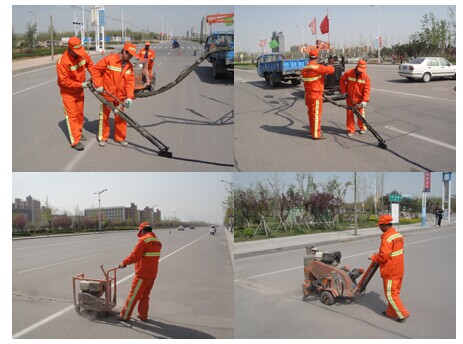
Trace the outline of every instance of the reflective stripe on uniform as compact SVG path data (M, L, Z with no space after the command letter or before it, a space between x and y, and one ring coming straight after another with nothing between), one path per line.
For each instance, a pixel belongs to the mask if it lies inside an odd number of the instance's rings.
M99 124L98 127L98 140L101 141L103 136L103 124L104 116L103 109L103 105L104 104L100 103Z
M158 238L150 237L145 239L144 238L144 242L147 243L153 241L159 241L159 240Z
M319 67L319 65L306 65L306 66L302 68L304 69L318 69Z
M160 256L160 252L147 252L143 254L143 256L150 257L158 257Z
M388 280L387 285L387 299L394 309L397 315L400 319L403 319L404 317L395 303L392 297L392 280Z
M319 101L318 98L315 102L315 110L314 127L314 135L313 135L316 139L319 135L318 129L319 123Z
M123 317L125 319L127 319L128 315L129 313L130 315L130 310L132 307L133 302L135 299L138 292L143 281L141 278L138 281L131 298L130 299Z
M361 79L357 79L349 77L347 78L349 81L361 83L365 83L365 80Z
M63 107L66 121L67 126L70 139L71 145L71 146L73 145L75 141L73 136L72 133L69 121L69 118L66 109L64 105L64 101L62 97L61 98Z
M393 240L397 238L402 238L402 235L398 233L396 234L395 234L391 236L387 239L387 242L391 242Z
M403 249L397 251L395 251L390 254L391 257L399 256L399 255L403 254Z
M114 66L108 65L107 68L108 69L113 71L120 72L122 71L122 68Z
M317 80L323 77L321 76L323 75L320 75L315 77L309 78L303 78L301 79L305 82L312 82Z

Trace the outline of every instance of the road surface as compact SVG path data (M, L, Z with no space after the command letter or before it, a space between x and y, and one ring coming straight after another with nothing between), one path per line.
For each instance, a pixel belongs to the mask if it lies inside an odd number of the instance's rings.
M168 146L173 154L173 160L157 156L157 148L132 128L128 128L127 135L128 148L113 142L112 130L106 147L100 147L97 142L99 102L87 89L85 92L85 120L83 132L87 138L84 151L78 152L70 147L54 64L32 70L14 73L12 81L12 148L12 164L14 172L41 171L232 171L234 162L233 134L234 130L234 105L233 76L220 80L213 79L211 63L204 61L178 85L164 93L152 97L136 99L126 112L143 127ZM181 40L181 50L171 48L170 41L152 45L157 53L154 69L157 74L156 88L166 85L175 79L179 73L196 61L204 50L199 44ZM92 60L96 63L102 56L95 54ZM110 124L112 129L114 116L110 115ZM197 56L193 55L197 48Z
M149 318L147 322L138 321L135 310L129 323L119 322L114 317L120 311L130 289L134 271L133 265L117 270L117 304L107 317L95 317L93 313L88 311L76 313L73 302L72 276L84 273L85 277L102 279L101 264L107 269L115 267L131 252L137 241L136 231L22 240L13 240L12 251L13 264L12 271L12 330L14 338L58 338L65 339L102 338L233 338L234 317L233 298L233 269L224 229L219 229L216 236L209 236L209 228L204 227L193 230L162 229L155 232L163 244L158 276L151 292Z
M398 76L397 65L368 65L368 71L372 85L370 102L366 110L366 119L386 142L388 149L384 150L378 147L378 140L370 133L361 136L358 132L352 137L346 137L345 110L324 102L323 109L322 129L328 139L320 141L314 141L310 139L307 110L304 100L304 85L293 86L289 83L282 83L282 87L272 88L266 83L264 78L258 77L256 70L235 70L235 100L236 106L235 141L236 156L235 171L398 171L456 171L456 105L455 80L436 80L428 83L412 82ZM346 68L354 68L350 63Z

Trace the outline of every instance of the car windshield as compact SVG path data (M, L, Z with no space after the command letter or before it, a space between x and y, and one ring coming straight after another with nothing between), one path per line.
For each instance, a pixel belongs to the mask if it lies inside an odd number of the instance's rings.
M412 64L420 64L426 59L424 58L416 58L414 59L408 63Z

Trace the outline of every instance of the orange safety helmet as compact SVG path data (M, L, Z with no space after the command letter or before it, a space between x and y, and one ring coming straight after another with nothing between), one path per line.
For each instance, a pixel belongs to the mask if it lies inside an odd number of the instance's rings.
M138 237L142 236L142 231L145 230L149 232L153 231L152 230L152 227L150 223L148 222L144 222L140 224L138 230L139 230L137 235Z
M68 41L68 49L72 50L75 53L79 56L81 57L85 56L86 52L84 47L82 46L81 41L78 37L71 37Z
M361 59L362 60L359 60L356 68L361 72L365 72L367 68L367 62L365 60Z
M387 215L387 214L385 215L381 215L379 218L378 225L387 225L392 223L393 219L391 215Z
M309 52L309 58L318 58L319 54L318 56L318 50L316 49L311 49Z
M145 46L150 46L150 42L149 41L145 41Z
M127 42L127 43L124 44L123 49L124 50L128 51L130 55L135 56L137 55L137 50L135 45Z

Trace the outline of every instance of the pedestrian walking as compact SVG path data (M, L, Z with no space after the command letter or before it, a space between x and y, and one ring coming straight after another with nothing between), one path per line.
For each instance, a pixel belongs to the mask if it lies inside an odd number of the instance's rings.
M436 226L440 227L441 226L441 222L443 217L443 212L442 208L437 208L435 213L436 219Z

